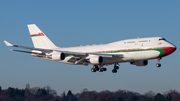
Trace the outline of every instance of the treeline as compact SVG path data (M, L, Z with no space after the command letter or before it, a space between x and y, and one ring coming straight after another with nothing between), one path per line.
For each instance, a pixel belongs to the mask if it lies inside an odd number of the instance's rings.
M25 89L12 88L10 87L7 89L1 89L1 86L0 89L0 101L180 101L180 94L178 91L174 90L170 90L162 94L150 91L144 94L138 94L140 93L124 90L120 90L113 92L105 90L107 91L104 91L98 92L94 91L90 91L86 89L83 89L81 93L73 94L70 89L67 93L63 92L61 95L57 95L57 92L49 87L49 86L41 88L40 87L36 87L30 88L29 84L27 84Z

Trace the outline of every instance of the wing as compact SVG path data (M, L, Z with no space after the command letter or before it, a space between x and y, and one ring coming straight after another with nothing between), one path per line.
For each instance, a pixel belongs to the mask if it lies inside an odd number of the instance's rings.
M71 62L75 64L83 64L83 63L88 61L91 57L92 56L100 57L100 56L104 58L110 58L108 59L115 58L123 58L125 57L124 54L110 54L94 53L90 53L76 52L68 51L64 51L53 49L47 49L37 48L22 46L18 45L14 45L6 41L3 42L8 46L16 47L21 48L32 50L36 50L34 51L36 52L31 51L33 52L18 50L11 50L13 51L26 53L35 54L39 56L40 57L45 56L43 55L47 55L44 53L50 54L54 52L59 53L64 53L66 57L67 56L71 56L71 58L67 61L70 62ZM40 53L35 51L40 51L42 53Z
M55 50L51 49L47 49L37 48L22 46L18 45L14 45L6 41L3 42L8 46L16 47L21 48L32 50L35 50L40 51L45 53L49 53L55 51L64 53L68 55L72 55L78 57L80 57L92 55L97 55L105 57L123 57L123 55L117 54L106 54L92 53L87 53L79 52L65 51L57 50L53 49ZM15 51L27 53L34 53L36 52L32 52L17 50L13 50L11 51Z
M54 50L46 49L36 48L28 47L24 46L14 45L6 41L3 42L8 46L16 47L21 48L32 50L42 51L43 52L48 53L53 51Z

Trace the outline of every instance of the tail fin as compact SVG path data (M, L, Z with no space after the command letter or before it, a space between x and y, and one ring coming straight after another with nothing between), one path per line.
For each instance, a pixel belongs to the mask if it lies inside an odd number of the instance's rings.
M49 49L56 48L56 47L52 41L38 28L35 24L29 24L28 26L27 24L30 33L33 44L35 48L40 48Z

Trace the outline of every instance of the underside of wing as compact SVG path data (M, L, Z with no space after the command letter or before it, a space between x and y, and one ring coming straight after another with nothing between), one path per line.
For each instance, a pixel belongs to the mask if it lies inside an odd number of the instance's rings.
M66 58L68 58L67 62L69 62L73 64L81 64L85 65L92 64L111 64L120 62L127 58L128 59L133 57L131 57L125 54L112 54L96 53L90 53L78 52L66 51L62 51L58 49L59 50L55 49L48 49L36 48L28 47L24 46L14 45L6 41L4 41L7 46L11 46L14 47L27 49L32 50L31 52L22 50L12 50L18 52L29 53L33 55L33 56L40 57L48 57L46 58L52 60L57 61L61 61L65 59Z

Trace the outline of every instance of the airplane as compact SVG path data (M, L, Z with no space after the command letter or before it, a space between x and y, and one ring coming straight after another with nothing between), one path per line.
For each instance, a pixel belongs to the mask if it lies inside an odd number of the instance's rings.
M161 67L160 60L164 57L171 54L172 53L176 50L176 46L167 41L166 40L165 38L161 37L155 37L139 38L123 40L110 43L106 44L94 45L81 46L75 47L68 47L64 48L58 47L38 28L35 24L29 24L28 27L30 34L34 47L29 47L17 45L14 45L6 41L4 41L7 46L9 46L27 49L31 50L32 51L16 50L11 50L13 51L20 52L29 53L33 56L36 57L50 60L69 64L80 65L84 65L86 66L90 64L94 65L91 69L92 73L97 71L102 72L108 70L103 66L113 65L114 63L114 66L112 70L112 73L116 73L119 68L119 63L129 62L130 64L138 66L145 66L148 64L148 60L155 59L157 59L158 63L156 65L157 67Z

